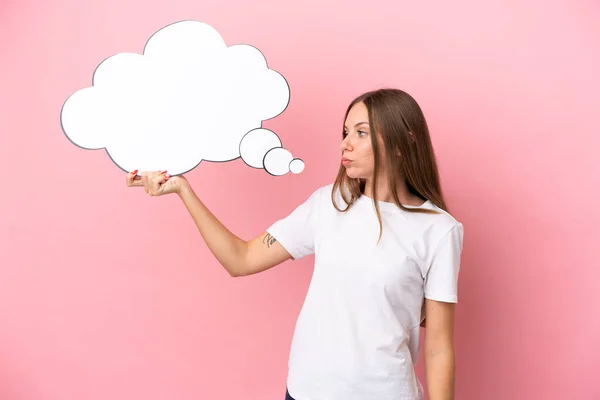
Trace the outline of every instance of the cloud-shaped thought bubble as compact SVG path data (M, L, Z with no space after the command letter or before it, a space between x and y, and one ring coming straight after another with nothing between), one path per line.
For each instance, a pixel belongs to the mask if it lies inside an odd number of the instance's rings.
M61 112L61 125L66 136L76 145L85 149L105 149L115 164L125 171L166 170L173 176L193 170L202 160L217 162L231 161L241 157L246 164L254 168L263 168L271 175L302 172L304 165L303 161L292 156L275 133L262 127L262 121L276 117L286 109L289 101L289 86L282 75L268 67L265 58L259 50L249 45L233 45L228 47L214 27L198 21L182 21L164 27L150 37L142 54L120 53L105 59L93 73L92 86L79 90L66 99Z

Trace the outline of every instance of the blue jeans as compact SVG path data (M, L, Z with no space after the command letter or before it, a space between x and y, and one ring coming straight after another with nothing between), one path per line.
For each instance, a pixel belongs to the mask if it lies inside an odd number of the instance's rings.
M296 400L293 397L292 398L288 391L286 387L286 391L285 400Z

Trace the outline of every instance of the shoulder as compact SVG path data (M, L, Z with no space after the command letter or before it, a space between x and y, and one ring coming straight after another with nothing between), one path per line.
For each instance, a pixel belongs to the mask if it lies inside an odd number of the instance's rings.
M316 188L309 192L308 199L322 198L325 197L329 196L330 197L332 192L333 186L333 184L328 184L324 185L318 186Z
M439 227L443 230L449 230L451 228L462 224L450 213L440 208L429 201L425 206L437 212L436 214L427 214L430 218L432 223Z
M317 188L312 191L309 198L314 200L315 201L327 201L327 200L331 201L332 197L333 189L333 183L329 183L329 184L322 185L317 187Z
M321 185L304 195L299 206L303 208L320 209L326 206L327 201L331 202L331 195L333 188L333 184L328 184L324 185Z
M334 184L333 183L329 183L318 187L317 188L315 191L315 193L319 193L323 194L327 196L331 196L331 192L332 194Z
M421 206L437 212L435 213L411 213L409 217L415 221L421 228L425 234L429 245L435 248L442 241L449 236L456 236L462 243L462 239L464 232L464 228L461 222L454 216L450 213L438 207L430 201Z
M331 213L338 215L341 208L345 210L348 206L342 196L340 186L336 187L334 183L327 183L319 186L311 192L308 198L304 202L304 204L308 205L312 208L319 211L323 215L327 215Z

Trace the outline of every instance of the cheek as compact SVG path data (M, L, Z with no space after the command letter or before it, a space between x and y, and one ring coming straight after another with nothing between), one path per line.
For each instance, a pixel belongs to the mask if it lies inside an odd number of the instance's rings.
M374 155L372 147L369 145L361 146L360 153L362 161L368 165L373 165L374 163Z

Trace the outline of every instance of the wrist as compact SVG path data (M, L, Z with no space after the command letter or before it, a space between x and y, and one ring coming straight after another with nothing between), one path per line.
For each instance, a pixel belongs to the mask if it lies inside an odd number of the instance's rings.
M179 183L176 192L180 197L182 197L188 194L192 191L192 189L188 181L184 179Z

